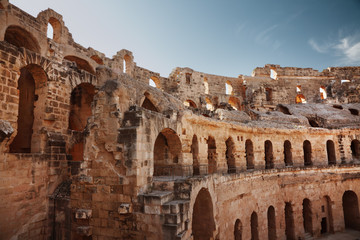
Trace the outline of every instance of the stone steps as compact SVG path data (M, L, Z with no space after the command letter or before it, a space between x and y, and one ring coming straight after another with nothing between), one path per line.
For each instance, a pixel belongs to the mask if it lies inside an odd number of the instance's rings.
M174 200L164 204L162 207L164 218L163 231L165 239L181 239L182 235L185 233L188 228L189 218L188 213L189 215L189 211L190 201L188 200Z
M304 240L314 240L314 238L310 233L306 232L304 234Z

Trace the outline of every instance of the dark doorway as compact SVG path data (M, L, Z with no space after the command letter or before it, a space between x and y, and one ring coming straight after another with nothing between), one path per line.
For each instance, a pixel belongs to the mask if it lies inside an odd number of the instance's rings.
M327 232L327 220L324 216L321 221L321 234L323 234Z
M312 215L311 204L310 200L306 198L306 199L303 200L303 224L305 232L312 234Z
M242 240L242 224L240 220L238 219L237 219L234 226L234 239L237 240Z
M267 140L265 142L265 167L266 169L270 169L274 168L273 155L273 147L271 141Z
M247 139L245 143L245 144L246 163L247 169L254 169L254 159L253 144L251 140L249 139Z
M236 173L235 158L234 154L235 150L235 146L233 141L231 137L229 137L226 141L226 154L225 152L227 164L228 169L228 173Z
M268 209L267 213L268 227L268 240L275 240L277 238L276 235L276 225L275 210L273 206L270 206Z
M326 144L327 152L328 161L328 165L334 165L336 164L336 160L335 149L334 142L332 140L328 140Z
M293 164L292 160L291 143L290 141L286 140L284 143L284 158L285 166L292 166Z
M293 210L290 202L286 202L285 205L285 229L286 239L289 240L295 240L295 232L294 223Z
M355 229L356 230L360 230L359 212L358 199L358 198L355 192L351 191L346 191L343 195L342 200L344 216L345 226L347 228Z
M307 140L306 139L303 143L303 147L304 161L304 165L307 166L311 166L312 164L312 160L311 151L312 153L311 147L311 143Z
M258 217L256 212L253 212L251 216L251 240L259 240L258 225Z

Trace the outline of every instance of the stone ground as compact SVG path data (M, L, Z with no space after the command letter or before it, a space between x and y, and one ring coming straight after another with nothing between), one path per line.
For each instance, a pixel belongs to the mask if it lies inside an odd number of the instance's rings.
M360 231L350 230L352 229L348 229L343 232L341 232L334 234L327 235L323 237L319 238L316 239L321 240L360 240Z

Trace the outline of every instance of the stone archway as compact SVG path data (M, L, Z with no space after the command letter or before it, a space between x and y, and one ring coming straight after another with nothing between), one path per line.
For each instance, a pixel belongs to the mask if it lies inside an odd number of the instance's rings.
M216 228L214 220L212 199L210 194L208 190L203 187L199 192L196 198L193 209L192 222L192 234L194 240L209 240L213 238L213 235Z
M360 219L359 213L358 198L355 192L348 190L350 191L345 191L342 198L343 211L344 215L345 228L349 228L357 230L360 230L360 222L359 217Z

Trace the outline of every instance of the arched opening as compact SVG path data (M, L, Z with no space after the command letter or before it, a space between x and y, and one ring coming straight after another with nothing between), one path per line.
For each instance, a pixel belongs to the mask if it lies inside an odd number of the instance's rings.
M341 110L343 110L343 107L341 105L335 104L334 103L333 108Z
M213 206L211 196L208 190L203 187L199 192L196 198L194 205L192 217L192 234L194 240L209 240L214 238L213 234L216 228L214 220L213 211Z
M87 120L92 114L91 104L93 101L95 93L95 88L92 84L88 83L82 83L75 87L71 93L70 104L69 125L69 129L77 131L83 131L87 124Z
M182 174L182 169L177 167L181 157L181 142L178 136L174 130L167 128L159 133L155 141L154 148L153 156L154 162L154 176L166 176L173 175L178 176Z
M312 164L312 156L311 151L312 153L311 147L311 143L307 140L306 139L303 143L303 147L304 161L304 165L307 166L311 166Z
M226 95L233 95L233 88L230 82L231 81L227 81L225 84Z
M291 142L288 140L287 139L284 143L284 160L285 166L292 166L293 164L292 157L291 146Z
M235 97L231 96L229 99L228 103L236 110L241 110L241 103L239 99Z
M193 135L191 149L191 151L193 159L193 175L200 175L199 154L198 140L196 135Z
M336 164L336 160L335 149L334 142L332 140L328 140L326 143L327 154L328 160L328 165L334 165Z
M235 157L234 155L235 149L235 145L231 137L229 137L226 141L226 154L225 152L228 169L227 172L230 173L236 173Z
M333 219L332 214L331 201L329 196L324 196L321 201L321 211L320 215L321 223L321 234L328 233L328 232L332 233L334 232L333 225Z
M127 53L124 57L123 62L123 72L129 74L130 72L130 68L131 58Z
M349 190L344 192L342 199L342 203L344 216L345 228L349 228L357 230L360 230L360 218L359 213L358 198L355 192Z
M184 105L188 107L197 108L196 104L191 100L186 100L184 103Z
M249 139L247 139L245 143L245 151L246 163L247 169L254 169L254 159L253 144L251 140Z
M214 107L210 99L209 98L205 98L206 102L206 109L211 110L209 111L214 111Z
M304 229L306 233L310 233L312 236L312 216L311 203L309 199L305 198L303 201L303 212L303 223Z
M271 240L275 240L277 239L276 234L276 225L275 210L273 206L270 206L268 209L267 213L268 229L268 239Z
M272 92L273 92L271 88L265 88L266 101L272 101Z
M191 82L191 78L192 74L190 73L186 73L185 76L186 80L186 84L190 84Z
M270 78L275 79L277 78L277 73L274 69L270 69Z
M306 103L306 100L304 95L302 94L298 94L296 97L296 101L294 101L298 104L299 103Z
M89 63L85 60L75 56L66 56L63 58L69 61L73 61L72 62L76 63L77 68L80 69L81 69L95 75L95 72Z
M242 240L242 224L240 220L241 219L237 219L235 222L234 229L234 240Z
M207 141L208 149L208 173L211 174L216 172L217 168L217 161L216 144L215 139L211 136L209 136Z
M153 87L160 88L160 81L158 77L152 76L149 80L149 85Z
M327 95L326 90L324 86L321 86L319 90L320 90L320 98L323 100L327 98Z
M39 127L42 123L41 122L36 122L35 116L41 114L42 110L40 106L42 104L44 104L45 98L43 98L44 92L43 90L46 84L47 80L47 76L44 70L38 65L30 64L20 70L20 76L18 80L19 100L18 110L17 129L17 134L14 139L10 146L10 152L15 153L28 153L32 152L32 144L34 129ZM36 118L40 121L40 118Z
M18 26L10 25L6 30L4 38L5 41L17 47L23 47L31 51L38 53L40 53L40 47L37 40L36 39L32 34L22 28Z
M208 80L205 76L204 79L204 92L205 94L209 94L209 89Z
M146 95L149 95L145 93L145 97L146 96L141 106L142 107L151 111L158 112L159 112L159 111L152 102Z
M253 212L251 215L251 240L259 240L258 223L258 217L256 212Z
M360 144L359 140L355 139L356 140L352 140L350 148L351 148L352 155L353 159L360 159Z
M311 127L319 127L319 125L317 121L315 119L311 118L307 117L309 118L307 118L309 123Z
M52 39L56 42L59 42L60 40L61 35L62 27L61 23L56 18L52 17L49 18L48 28L47 37ZM49 29L50 27L52 31L49 31Z
M47 31L47 37L51 39L53 39L53 28L51 24L49 23L48 22Z
M285 205L285 230L286 240L295 240L295 227L294 222L293 211L292 206L290 202L286 202Z
M264 146L265 144L265 167L266 169L270 169L274 168L273 153L273 147L271 141L267 140L266 139Z
M91 55L91 59L93 59L96 63L100 65L104 65L104 63L102 59L97 55L93 55L92 57Z

